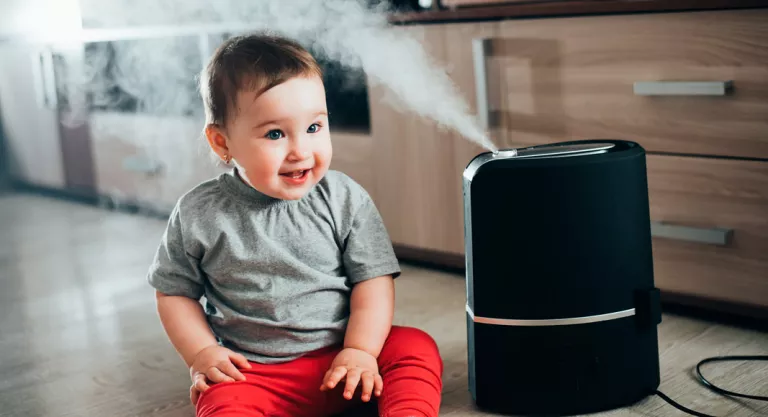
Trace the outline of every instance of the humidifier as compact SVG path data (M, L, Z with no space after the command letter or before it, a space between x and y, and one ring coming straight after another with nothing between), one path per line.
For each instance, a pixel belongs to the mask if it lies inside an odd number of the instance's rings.
M545 415L568 415L597 412L629 405L655 392L660 380L657 327L661 319L658 290L654 286L651 237L645 151L637 143L614 140L585 140L479 154L468 164L463 175L466 259L466 307L470 393L479 408L506 414Z

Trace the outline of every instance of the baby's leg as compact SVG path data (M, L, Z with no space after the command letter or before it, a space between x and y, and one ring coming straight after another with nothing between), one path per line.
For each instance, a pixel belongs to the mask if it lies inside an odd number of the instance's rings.
M326 416L335 412L328 398L328 393L319 390L323 378L339 349L327 349L320 352L313 353L289 363L267 365L252 363L252 369L241 369L247 381L216 384L200 396L197 406L197 417L313 417ZM334 393L340 397L342 393Z
M423 331L408 327L393 326L389 336L379 357L379 366L385 387L379 400L379 412L382 417L437 417L441 401L443 364L437 347L433 339Z

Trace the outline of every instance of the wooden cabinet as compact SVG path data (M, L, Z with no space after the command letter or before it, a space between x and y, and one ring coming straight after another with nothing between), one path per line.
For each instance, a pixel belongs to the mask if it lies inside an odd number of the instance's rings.
M768 309L768 181L768 45L761 39L768 39L768 10L755 10L612 16L500 22L498 37L493 40L489 59L498 70L498 101L489 104L504 134L499 136L501 147L513 147L577 139L616 138L637 141L648 151L649 194L654 232L663 229L672 233L654 233L654 268L656 284L664 293ZM728 233L728 239L720 244L679 238L694 233Z
M649 195L654 229L654 265L656 284L666 294L768 311L768 128L768 11L767 9L518 20L456 24L446 23L401 28L422 37L438 63L444 64L474 113L477 109L471 39L488 38L486 69L489 114L494 142L502 148L584 139L614 138L639 142L648 152ZM428 251L415 257L435 260L432 254L452 255L451 266L464 254L461 173L471 158L484 150L449 132L442 132L429 121L392 109L379 100L383 91L377 90L371 100L378 203L396 246ZM721 243L686 238L689 231L727 235Z

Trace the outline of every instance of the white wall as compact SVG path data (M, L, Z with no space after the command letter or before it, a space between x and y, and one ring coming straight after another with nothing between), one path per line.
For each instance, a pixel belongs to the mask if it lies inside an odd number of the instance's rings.
M82 27L80 12L80 0L0 0L0 40L12 38L46 35L47 39L56 38L55 34L59 34L63 32L78 30Z

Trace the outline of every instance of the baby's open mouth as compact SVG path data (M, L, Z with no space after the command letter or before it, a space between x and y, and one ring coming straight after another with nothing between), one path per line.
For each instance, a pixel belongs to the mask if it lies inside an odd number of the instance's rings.
M309 170L296 170L298 171L293 171L279 174L290 178L296 179L299 179L304 177Z

